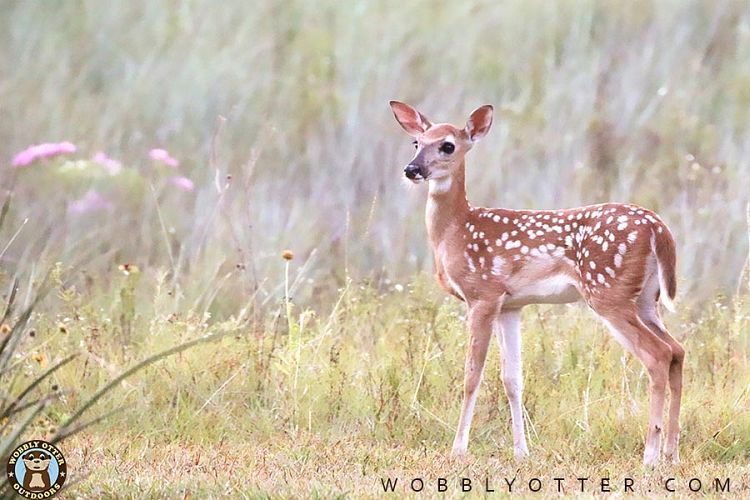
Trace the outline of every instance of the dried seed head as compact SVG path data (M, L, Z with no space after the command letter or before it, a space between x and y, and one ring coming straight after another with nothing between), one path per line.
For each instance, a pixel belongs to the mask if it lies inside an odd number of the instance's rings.
M294 254L292 251L287 249L282 252L282 258L285 260L290 261L294 258Z

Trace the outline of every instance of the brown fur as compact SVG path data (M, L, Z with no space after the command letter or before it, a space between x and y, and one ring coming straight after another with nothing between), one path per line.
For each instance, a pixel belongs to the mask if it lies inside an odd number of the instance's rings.
M415 182L426 180L431 184L426 210L426 224L434 255L437 281L448 292L466 302L471 340L467 354L462 410L453 450L454 454L465 454L473 410L490 337L494 330L509 352L504 354L504 362L509 363L509 373L503 376L513 415L514 443L518 457L527 454L521 414L520 340L515 330L517 310L529 303L570 303L580 297L606 322L619 342L642 361L651 379L651 408L644 461L654 463L659 457L663 407L667 381L672 395L669 414L668 452L676 461L678 456L679 417L684 349L664 328L657 307L660 291L672 300L676 292L676 254L674 240L666 224L652 211L630 204L611 203L558 210L524 210L472 207L466 199L464 155L489 131L492 121L492 106L483 106L474 111L463 129L447 124L434 124L407 104L391 102L394 114L404 129L416 139L417 151L408 167L410 176L417 167L420 175L411 177ZM448 153L443 146L449 142L456 150ZM496 318L502 326L500 331L495 326Z

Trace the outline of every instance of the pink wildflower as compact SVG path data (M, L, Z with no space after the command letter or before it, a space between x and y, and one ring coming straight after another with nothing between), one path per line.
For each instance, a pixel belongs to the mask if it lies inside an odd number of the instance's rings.
M112 203L103 197L100 193L93 189L90 189L83 197L78 200L74 201L69 204L68 211L74 214L82 214L94 211L112 210L113 206Z
M12 161L13 167L21 167L29 165L39 159L54 157L63 154L68 154L75 153L77 149L75 145L66 141L58 143L45 143L31 146L15 155Z
M179 166L179 161L170 155L169 152L164 149L156 148L157 149L152 149L149 153L150 158L156 161L161 162L170 167L175 168Z
M103 167L107 170L110 175L116 175L121 170L122 166L120 162L107 156L105 153L100 151L95 154L92 159L93 162Z
M171 177L170 182L178 188L184 191L190 192L194 191L195 186L192 180L186 177L182 176Z

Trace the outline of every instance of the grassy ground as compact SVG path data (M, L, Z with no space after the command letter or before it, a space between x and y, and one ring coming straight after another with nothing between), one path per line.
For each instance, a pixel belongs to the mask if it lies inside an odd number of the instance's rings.
M477 489L487 477L496 490L517 475L519 491L529 493L528 481L538 476L546 493L556 492L553 477L567 477L565 492L578 491L576 477L611 478L612 491L622 491L625 477L633 477L636 494L663 491L666 478L677 478L670 486L689 494L688 480L699 477L704 494L728 476L733 494L750 488L750 415L747 410L750 393L750 303L710 304L694 320L684 311L668 318L669 327L688 349L682 423L682 465L645 469L640 464L647 407L647 377L640 365L627 356L583 306L529 308L524 315L525 412L532 456L522 465L512 460L509 414L500 382L497 349L491 353L476 415L468 461L453 462L446 458L459 408L465 335L459 305L437 293L429 280L419 279L409 286L350 285L344 288L334 308L325 312L282 305L256 326L235 319L206 325L205 318L144 312L133 317L133 339L125 348L111 327L121 310L118 303L93 311L69 293L63 313L38 319L37 338L26 346L24 366L31 372L42 369L34 355L52 359L76 345L87 354L62 369L53 382L76 390L30 433L42 433L106 380L146 354L209 331L232 333L216 343L198 346L136 374L102 401L95 413L126 408L105 422L63 443L78 495L178 496L346 494L373 496L382 493L381 478L398 477L400 493L413 477L433 478L424 488L436 492L438 476L447 477L450 494L460 494L460 478L470 477ZM593 494L601 485L592 479L585 490Z

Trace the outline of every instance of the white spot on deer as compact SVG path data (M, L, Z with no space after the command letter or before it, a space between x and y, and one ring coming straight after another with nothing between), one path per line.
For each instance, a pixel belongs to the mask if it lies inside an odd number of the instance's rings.
M590 267L592 270L596 269L596 265L594 261L590 261L589 263Z
M487 248L487 252L490 253L492 253L494 251L493 247L489 246Z
M625 243L620 243L618 246L618 252L620 255L624 255L626 253L627 249L627 247Z
M604 270L610 277L614 278L616 275L615 271L611 268L607 266Z
M508 237L509 236L507 232L503 232L500 239L503 241L507 241ZM497 244L500 245L500 243Z
M592 280L592 276L590 272L586 272L586 278L589 282L590 281Z
M467 260L467 264L469 268L469 269L472 273L476 272L476 268L474 263L470 256L466 255Z
M476 243L472 245L472 249L476 252L479 251L478 243L477 245Z
M522 254L527 254L529 252L529 248L525 245L523 245L520 250Z
M618 223L617 229L621 231L627 228L628 224L627 222L623 222L619 224Z
M618 268L620 268L622 265L623 258L621 254L617 253L619 254L615 254L614 259L614 265Z
M487 274L482 274L481 276L483 280L487 280L488 278Z
M492 262L491 274L498 276L502 273L505 263L504 259L499 256L494 256Z
M482 256L480 256L479 259L479 264L480 268L484 268L485 262L485 258Z
M493 221L497 223L499 223L501 219L499 215L495 215L493 218Z
M605 252L607 251L609 243L607 241L603 241L605 242L601 243L602 247L602 251Z
M634 232L629 233L627 237L628 242L632 244L633 243L636 241L638 235L637 231L632 231Z
M478 233L477 232L473 232L472 238L475 239L479 238L478 237Z
M503 217L503 223L507 224L509 222L509 218L507 217Z
M609 216L606 220L606 223L609 224L613 221L614 217L613 216Z
M602 284L603 284L607 281L606 280L603 274L599 273L597 276L597 281Z

